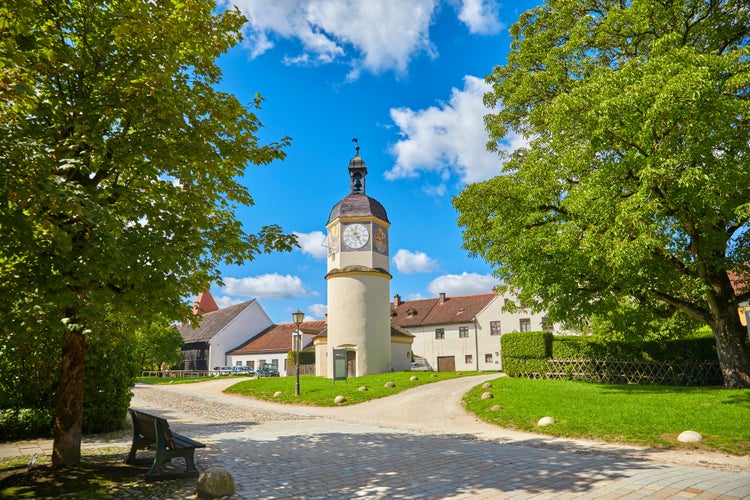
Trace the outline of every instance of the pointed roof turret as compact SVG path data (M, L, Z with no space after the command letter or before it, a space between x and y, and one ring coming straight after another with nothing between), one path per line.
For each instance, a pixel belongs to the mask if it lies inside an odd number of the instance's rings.
M350 160L348 169L350 177L350 194L334 206L330 213L328 223L329 223L340 217L374 216L377 217L385 222L389 222L387 214L383 206L376 200L370 197L365 194L365 180L367 173L367 168L364 160L359 156L359 144L355 148L355 156ZM359 142L355 137L352 142Z

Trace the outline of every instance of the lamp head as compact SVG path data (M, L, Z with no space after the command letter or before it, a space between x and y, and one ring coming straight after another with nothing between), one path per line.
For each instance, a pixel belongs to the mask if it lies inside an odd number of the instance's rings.
M301 324L303 322L304 318L304 313L298 310L297 311L292 313L293 318L293 322L297 325Z

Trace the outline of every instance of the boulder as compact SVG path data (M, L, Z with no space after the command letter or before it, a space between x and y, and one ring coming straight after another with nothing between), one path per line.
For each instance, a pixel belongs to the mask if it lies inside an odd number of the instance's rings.
M346 397L342 395L339 395L335 397L334 402L336 404L341 404L347 401L347 399Z
M384 384L385 389L386 388L391 388L395 387L395 384L391 381L389 381Z
M418 379L419 378L415 375L414 375L410 377L410 381L417 381Z
M357 389L362 392L363 392L368 390L369 389L365 386L361 386Z
M483 400L490 399L494 398L494 395L492 393L488 392L484 392L481 396L482 401Z
M488 382L485 382L482 386L483 389L487 389L492 387L492 384Z
M283 393L280 391L276 391L273 396L274 397L278 397L282 396Z
M207 499L223 497L233 495L235 491L235 486L233 478L227 470L221 467L211 467L200 473L197 483L197 497L203 499Z
M679 434L677 440L680 442L689 443L702 441L703 437L700 433L690 430L686 430Z
M537 424L538 427L542 427L552 425L556 424L556 420L552 417L547 416L540 419Z
M499 411L504 409L504 407L500 405L494 405L489 409L492 411Z

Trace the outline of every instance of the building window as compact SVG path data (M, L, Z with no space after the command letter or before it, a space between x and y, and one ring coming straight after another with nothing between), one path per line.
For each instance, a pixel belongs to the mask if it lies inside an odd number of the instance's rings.
M490 352L489 354L485 354L485 363L492 363L493 361L493 356Z
M468 364L472 364L473 362L473 356L471 355L465 355L465 363Z
M545 331L553 331L554 329L552 322L550 322L549 317L545 316L541 319L542 325L542 329Z
M490 335L499 335L501 334L501 330L500 321L491 321L490 324Z
M459 338L468 338L469 336L469 331L468 326L462 326L460 327L459 328Z
M443 328L439 328L435 329L435 339L437 340L444 339L445 337L445 333Z
M523 332L529 332L531 329L531 322L530 318L521 318L520 321L520 331Z

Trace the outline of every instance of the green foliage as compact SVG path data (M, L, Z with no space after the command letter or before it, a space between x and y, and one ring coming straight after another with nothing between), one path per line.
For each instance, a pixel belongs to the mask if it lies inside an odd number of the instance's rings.
M750 340L737 315L737 306L750 295L733 289L730 272L746 282L750 276L750 209L750 142L747 137L750 83L750 13L744 0L714 2L674 1L555 0L524 13L510 31L514 41L506 62L487 77L492 87L484 102L495 110L484 118L492 140L489 148L502 153L505 139L521 136L527 145L503 157L503 174L485 182L469 185L454 201L464 233L464 248L495 266L497 275L527 303L547 310L554 321L581 322L595 314L604 321L626 301L652 315L654 302L668 314L678 310L713 328L727 387L750 386Z
M55 347L61 326L76 335L66 335L58 389L60 438L55 440L54 465L75 465L80 457L79 433L83 409L82 336L94 345L112 323L131 331L157 320L182 321L191 315L186 298L220 280L219 265L244 263L259 253L293 249L297 240L272 224L247 234L235 213L254 201L240 180L247 165L262 165L284 158L289 138L262 145L258 139L260 95L247 107L231 95L214 88L222 79L216 60L239 41L245 20L237 9L218 11L213 1L183 2L175 9L161 3L123 0L101 3L82 0L38 2L11 0L1 8L0 57L0 246L0 311L13 316L23 331L35 331L33 342ZM116 413L124 395L115 389ZM5 339L0 339L0 350L7 349ZM117 377L130 372L116 368ZM24 342L12 340L13 349Z
M315 351L300 351L300 361L301 365L315 364ZM297 353L296 351L289 351L287 358L287 366L296 366Z
M43 438L51 438L54 415L53 409L36 407L37 408L7 409L0 409L0 441L10 441Z
M510 376L541 376L554 371L547 360L552 359L636 361L672 362L695 361L716 361L717 356L714 338L710 334L706 336L672 340L667 341L634 339L633 341L615 340L605 337L577 336L553 336L548 332L517 332L501 336L503 371Z
M501 336L502 370L510 376L519 376L537 373L543 374L549 371L547 361L552 355L552 348L553 336L551 332L513 332Z
M146 327L135 331L135 339L138 362L141 370L159 370L163 362L172 366L179 365L182 361L182 352L183 340L178 330L171 323L156 320Z
M552 355L552 346L553 334L550 332L543 332L515 332L506 334L501 336L501 346L504 355L516 358L539 359L546 359Z
M132 395L131 389L135 384L136 377L140 374L140 365L134 347L136 342L134 334L117 325L111 325L98 336L91 338L87 347L86 374L84 401L83 424L82 429L84 433L89 434L108 432L124 428L127 411Z

